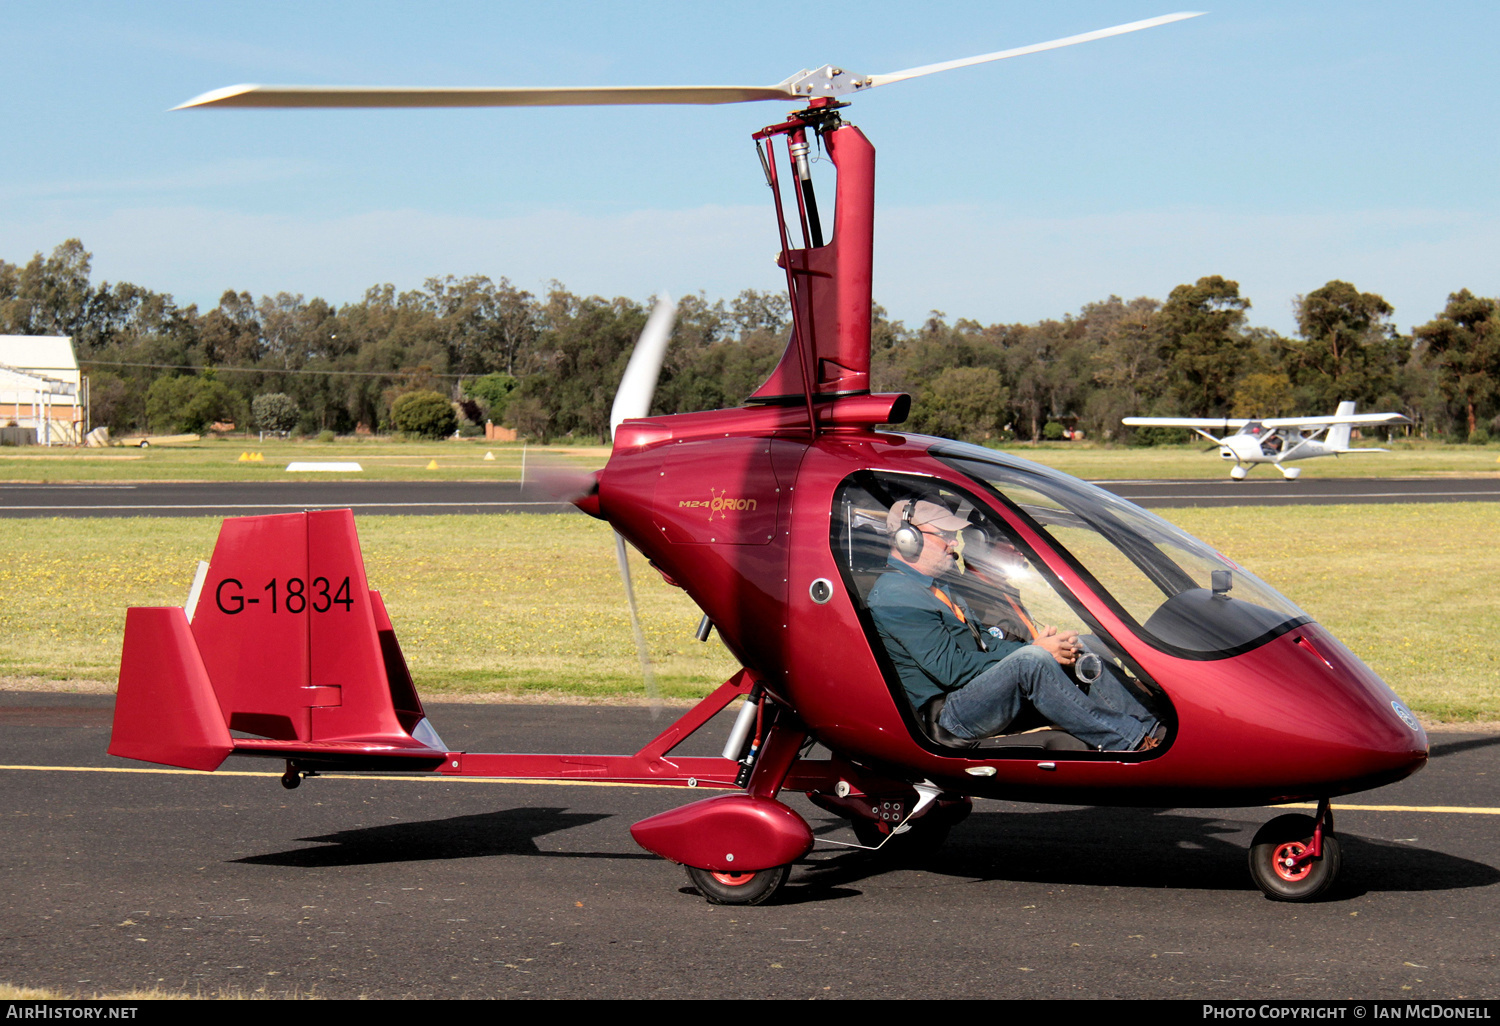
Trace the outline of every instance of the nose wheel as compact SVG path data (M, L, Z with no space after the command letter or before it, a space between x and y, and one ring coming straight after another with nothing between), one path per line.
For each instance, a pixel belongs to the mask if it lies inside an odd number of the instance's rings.
M709 903L724 905L758 905L770 899L786 881L790 871L790 864L754 872L723 872L687 867L687 873L694 886Z
M1340 846L1332 830L1332 818L1325 801L1317 818L1296 814L1280 816L1264 825L1255 835L1249 854L1249 865L1252 879L1270 900L1293 902L1312 901L1324 894L1335 881L1341 865Z

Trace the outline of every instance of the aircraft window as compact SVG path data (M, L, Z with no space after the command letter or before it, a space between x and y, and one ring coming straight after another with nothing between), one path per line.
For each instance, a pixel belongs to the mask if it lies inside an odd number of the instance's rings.
M1027 642L1049 628L1076 631L1094 660L1082 662L1081 687L1107 673L1139 695L1156 694L1155 686L1145 682L1139 668L1123 659L1116 645L1064 590L1051 571L1038 563L1005 522L971 496L931 479L868 472L855 475L837 492L830 540L852 590L864 603L881 574L896 572L891 557L894 540L887 523L891 507L907 499L938 503L969 524L956 534L961 541L956 562L936 577L935 584L968 611L977 630L1001 640ZM1006 729L1013 736L1048 724L1033 710ZM908 657L886 649L897 676L917 670ZM872 620L865 625L878 652L885 647ZM1056 513L1072 516L1058 506Z
M1032 517L1054 539L1070 552L1101 582L1109 581L1111 595L1139 622L1144 622L1163 601L1164 594L1168 596L1195 585L1175 574L1162 581L1156 559L1145 559L1145 572L1140 564L1094 529L1081 517L1067 510L1044 494L1020 485L1006 484L1002 492Z
M1309 619L1303 611L1260 579L1163 519L1097 487L1030 463L976 447L955 443L934 448L934 454L964 474L987 485L1035 523L1080 570L1094 580L1147 642L1172 653L1196 658L1217 657L1251 648Z

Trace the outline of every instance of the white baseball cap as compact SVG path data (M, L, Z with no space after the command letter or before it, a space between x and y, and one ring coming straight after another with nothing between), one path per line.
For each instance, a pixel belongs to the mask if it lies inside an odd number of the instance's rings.
M967 519L956 515L940 503L924 500L917 500L909 522L915 527L930 525L942 531L957 532L969 526ZM901 500L891 507L886 521L888 533L899 529L905 520L907 508L910 500Z

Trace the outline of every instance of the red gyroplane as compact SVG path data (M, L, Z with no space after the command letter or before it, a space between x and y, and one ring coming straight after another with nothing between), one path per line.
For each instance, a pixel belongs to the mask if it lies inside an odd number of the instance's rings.
M1404 778L1425 765L1428 744L1420 723L1377 676L1309 615L1242 567L1158 517L1087 483L1009 455L958 442L881 429L904 421L910 397L869 392L874 147L844 116L843 96L909 77L1136 30L1189 16L1173 15L1030 47L888 75L857 75L829 65L770 87L448 90L233 87L192 101L199 106L454 106L803 100L803 108L753 134L775 207L794 326L781 363L741 408L668 416L647 416L671 317L654 314L617 397L612 457L573 497L581 510L606 522L697 603L743 668L633 756L450 752L426 717L380 595L369 588L349 510L228 519L185 607L129 609L110 753L156 763L213 771L231 754L285 760L285 787L324 770L668 784L724 792L634 824L631 835L645 848L685 867L701 895L716 903L755 904L770 898L816 842L807 821L778 796L791 789L850 821L861 847L885 850L937 845L977 797L1062 804L1214 808L1316 801L1316 815L1279 815L1257 833L1249 855L1253 879L1271 899L1308 900L1326 891L1340 868L1330 799ZM865 601L892 551L888 514L902 500L935 502L966 523L956 535L964 558L942 584L993 630L1023 642L1045 624L1077 631L1086 651L1070 671L1084 690L1105 674L1136 695L1166 729L1162 743L1138 752L1097 751L1055 725L1024 714L999 737L958 742L911 705ZM677 757L673 749L738 698L745 698L721 757ZM826 240L806 155L817 143L838 171L831 234Z

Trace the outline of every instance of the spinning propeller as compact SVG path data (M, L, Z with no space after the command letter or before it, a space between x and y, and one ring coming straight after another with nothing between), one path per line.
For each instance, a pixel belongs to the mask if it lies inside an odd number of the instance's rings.
M612 436L622 420L640 418L648 415L669 339L675 322L676 304L666 293L661 293L644 327L625 370L611 410L610 427ZM659 690L640 620L629 566L627 546L623 536L615 532L616 555L627 597L633 634L654 719L660 708Z
M414 108L685 104L707 105L756 101L844 97L876 87L940 72L1050 50L1147 29L1198 16L1201 12L1180 12L1031 45L884 74L861 75L833 65L801 71L771 86L635 86L514 88L493 87L272 86L248 84L216 89L194 98L174 109L204 107L277 108Z
M676 317L676 304L667 294L661 293L642 330L620 382L610 415L611 436L623 420L641 418L648 415ZM660 694L642 627L629 564L626 540L616 531L615 536L616 556L627 599L632 630L653 718L657 716L660 706ZM570 466L544 463L530 479L540 491L554 501L571 502L590 493L597 485L594 475Z

